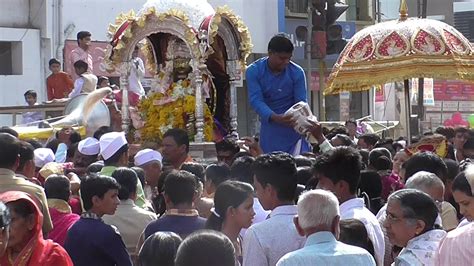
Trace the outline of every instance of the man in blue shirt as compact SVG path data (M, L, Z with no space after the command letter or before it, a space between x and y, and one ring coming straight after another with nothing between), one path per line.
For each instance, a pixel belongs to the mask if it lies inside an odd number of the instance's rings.
M246 73L246 77L250 103L261 119L260 140L260 145L264 153L276 151L283 151L295 155L310 151L310 145L304 138L295 131L293 127L294 122L289 116L283 115L287 110L296 103L301 101L306 102L307 96L307 92L305 75L303 69L292 61L290 61L294 47L290 40L284 34L277 34L270 41L268 45L268 56L257 60L248 67Z
M365 249L345 244L336 240L339 235L339 203L336 197L332 192L316 189L304 193L300 196L297 207L297 211L298 215L294 218L294 223L299 234L307 238L304 248L289 253L284 256L278 261L277 266L330 265L375 266L375 260Z

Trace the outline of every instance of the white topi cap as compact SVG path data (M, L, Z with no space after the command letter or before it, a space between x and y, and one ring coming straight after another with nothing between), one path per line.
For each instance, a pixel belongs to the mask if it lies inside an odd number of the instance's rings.
M89 137L85 139L80 141L78 145L78 150L81 154L86 155L98 155L100 151L100 147L99 142L98 140L92 137Z
M141 166L149 162L154 161L159 161L161 164L163 158L160 152L150 149L142 149L144 150L140 150L134 157L134 160L135 166Z
M126 140L124 132L111 132L103 135L101 137L99 142L100 146L100 153L102 156L104 160L106 160L113 156L120 148L126 144L128 144L127 140Z
M34 162L36 167L41 168L48 163L53 162L55 161L55 157L54 153L51 149L47 148L38 148L34 150Z

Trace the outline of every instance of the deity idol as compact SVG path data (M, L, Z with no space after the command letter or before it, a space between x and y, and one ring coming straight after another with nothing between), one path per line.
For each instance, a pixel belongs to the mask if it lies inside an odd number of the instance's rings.
M152 83L152 88L148 94L148 97L142 101L139 109L145 116L145 123L141 131L145 139L161 139L161 136L168 130L172 128L182 128L187 130L190 136L194 136L196 132L195 127L195 87L191 63L191 55L187 46L181 39L171 36L168 40L165 59L167 60L161 64L159 72ZM212 115L205 105L205 131L206 139L212 139ZM204 82L203 87L203 97L207 98L211 82ZM204 80L211 81L208 75Z

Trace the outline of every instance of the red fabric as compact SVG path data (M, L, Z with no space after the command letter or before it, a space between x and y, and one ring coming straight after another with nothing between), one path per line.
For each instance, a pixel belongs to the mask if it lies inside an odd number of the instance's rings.
M61 212L54 208L49 208L50 215L53 223L53 230L48 233L48 238L59 244L63 246L66 239L67 233L70 227L78 220L79 220L80 216L74 213L65 213Z
M47 79L47 94L48 100L67 98L69 94L72 90L74 86L73 80L72 79L69 74L68 74L64 72L60 72L56 74L51 74Z
M73 213L79 215L83 214L82 213L82 208L80 200L78 196L72 196L69 200L69 202L68 202L71 208L72 212Z
M382 186L382 190L381 197L384 201L387 201L389 195L394 192L398 190L403 189L404 187L403 183L400 181L400 177L392 172L393 173L389 174L381 175Z
M38 204L24 192L11 191L0 194L0 201L7 203L17 201L26 201L34 207L36 219L36 224L33 230L33 235L12 264L9 260L10 249L8 248L3 257L0 258L0 265L4 266L23 265L34 266L43 265L66 266L74 266L67 252L58 244L50 240L43 240L42 228L43 216L38 207Z
M140 98L141 97L137 94L133 92L130 91L128 92L129 106L137 106L139 102ZM113 91L116 101L121 104L122 102L122 91L120 90Z

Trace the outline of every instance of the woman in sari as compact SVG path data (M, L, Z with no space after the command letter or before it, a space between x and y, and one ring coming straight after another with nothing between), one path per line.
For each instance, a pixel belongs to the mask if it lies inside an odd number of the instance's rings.
M0 256L1 258L4 254L8 243L9 233L9 225L11 221L11 220L8 208L0 201Z
M0 265L5 266L16 265L14 266L35 265L73 266L73 264L67 252L58 244L50 240L43 240L42 227L43 216L34 200L24 192L14 191L8 191L0 195L0 201L4 202L10 210L11 220L9 233L10 233L8 244L5 254L0 259Z

